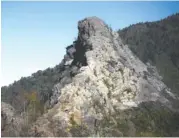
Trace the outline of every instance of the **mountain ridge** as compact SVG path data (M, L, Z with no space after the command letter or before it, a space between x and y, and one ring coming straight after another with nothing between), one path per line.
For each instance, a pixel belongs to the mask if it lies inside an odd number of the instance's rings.
M34 95L27 95L30 103L35 101L36 105L39 105L36 100L42 101L38 98L45 92L48 94L47 99L42 102L48 110L45 111L31 123L26 133L26 136L171 136L177 136L178 129L179 124L177 123L178 117L178 107L176 105L179 100L178 96L171 92L169 88L161 81L161 77L158 73L156 68L150 64L145 64L135 55L132 52L127 45L123 44L122 40L117 32L113 32L111 28L103 21L97 17L88 17L78 22L78 29L79 31L77 39L73 43L73 44L67 47L67 52L58 68L53 70L54 74L57 73L59 77L55 78L56 84L53 80L51 83L53 89L49 91L49 89L43 91L39 95L33 92ZM46 80L48 80L53 72L47 75ZM45 74L48 72L38 72L37 75L41 74ZM17 102L15 97L13 100Z

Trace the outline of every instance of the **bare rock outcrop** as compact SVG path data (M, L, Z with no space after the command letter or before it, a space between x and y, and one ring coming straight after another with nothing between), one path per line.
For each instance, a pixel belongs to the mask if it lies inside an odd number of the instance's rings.
M179 100L177 96L173 95L157 74L153 74L148 71L148 65L146 65L137 58L130 50L127 45L123 44L117 33L112 31L102 20L96 17L90 17L80 21L79 20L78 27L79 32L78 37L73 46L73 49L69 50L73 57L73 61L68 62L69 67L69 71L60 81L54 88L55 89L50 101L52 109L50 110L36 121L29 131L29 135L33 136L37 135L42 136L123 136L127 135L132 136L136 136L139 130L136 122L131 119L134 115L131 110L136 108L143 109L142 103L154 103L156 102L162 105L159 109L163 106L167 109L178 110L173 108L173 102L163 95L164 89L171 99ZM69 79L68 74L71 80L67 83L64 83ZM125 123L121 124L126 119ZM145 108L146 111L149 108Z
M17 115L14 108L8 104L7 104L3 102L1 102L1 136L11 137L16 136L20 136L21 129L23 121L22 118L21 118L18 116Z

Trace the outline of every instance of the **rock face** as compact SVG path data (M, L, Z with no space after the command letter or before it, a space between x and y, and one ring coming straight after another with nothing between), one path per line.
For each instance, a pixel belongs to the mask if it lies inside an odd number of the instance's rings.
M23 120L19 117L17 116L13 107L8 104L7 104L3 102L1 102L1 132L2 136L10 137L15 136L20 136L21 128Z
M170 92L166 85L161 80L161 78L156 71L154 67L145 64L138 59L130 50L127 45L124 45L117 33L112 31L102 20L96 17L90 17L80 21L79 20L78 27L79 33L77 39L74 44L67 48L69 60L64 61L66 66L68 66L65 70L64 75L54 87L53 93L49 102L51 109L37 120L32 126L28 133L28 136L170 136L170 135L174 136L178 135L179 127L179 123L174 121L179 120L178 113L178 109L174 106L178 101L178 97ZM167 118L169 121L165 122ZM148 71L149 69L154 72Z

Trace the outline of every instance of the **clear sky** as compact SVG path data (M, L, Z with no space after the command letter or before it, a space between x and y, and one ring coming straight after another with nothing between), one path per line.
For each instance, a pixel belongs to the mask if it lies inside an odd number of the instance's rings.
M82 19L88 16L97 16L101 18L115 30L120 29L126 27L131 24L139 22L152 21L158 20L174 13L179 12L179 2L59 2L5 2L5 1L1 3L2 9L2 40L1 55L2 80L1 85L7 85L19 79L23 76L28 76L37 71L38 70L42 70L60 63L65 53L65 47L71 44L77 35L77 22Z

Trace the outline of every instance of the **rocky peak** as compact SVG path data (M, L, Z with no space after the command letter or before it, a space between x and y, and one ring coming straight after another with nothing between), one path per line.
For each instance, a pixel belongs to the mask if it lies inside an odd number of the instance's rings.
M83 39L86 39L92 36L99 35L107 34L105 33L108 31L108 27L107 26L104 22L105 21L103 21L97 17L93 16L95 17L91 17L85 18L85 19L78 22L79 37Z
M123 132L123 129L119 130L119 118L123 118L120 113L133 108L138 108L143 103L157 102L170 108L172 107L172 102L163 95L164 91L172 99L176 98L175 96L171 97L171 93L164 83L161 81L160 77L150 73L147 69L149 65L146 65L137 58L130 50L127 45L123 44L117 33L112 31L102 20L96 17L89 17L78 22L78 28L79 32L77 40L72 45L67 48L68 55L72 55L72 62L64 72L64 77L54 87L54 92L51 101L55 101L56 104L52 104L52 108L42 117L37 121L29 132L29 135L34 135L33 127L38 126L43 126L43 129L39 128L37 132L42 136L115 136L121 136L130 134L130 136L135 136L137 131L134 123L130 121L129 116L127 125L129 125L127 132ZM113 125L106 124L107 126L111 127L115 126L117 128L109 129L105 128L105 123L108 119ZM50 131L53 127L53 133ZM131 118L133 113L131 111Z
M170 91L162 81L156 70L140 61L131 51L128 47L128 45L124 45L117 33L113 31L102 20L97 17L88 17L78 22L78 29L79 31L77 39L71 45L66 48L67 52L62 62L63 70L61 70L61 74L58 83L54 85L52 96L50 98L50 109L33 124L29 130L28 136L50 136L54 137L79 136L137 136L143 128L140 126L143 121L148 128L144 131L159 128L164 126L163 124L158 126L158 120L162 119L158 117L158 112L165 115L164 120L168 117L168 111L173 110L173 100L177 101L178 97L172 95ZM157 113L156 120L150 112ZM176 119L175 116L169 116L172 121ZM149 114L152 119L145 119ZM157 134L161 132L160 129Z

